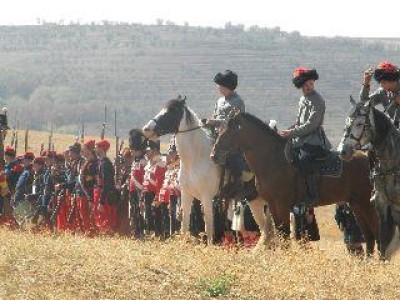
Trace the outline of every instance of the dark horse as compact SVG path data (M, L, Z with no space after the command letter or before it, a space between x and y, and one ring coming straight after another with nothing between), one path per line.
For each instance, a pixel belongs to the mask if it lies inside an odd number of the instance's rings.
M354 149L370 143L373 147L376 159L373 175L374 187L375 192L373 198L380 220L380 252L382 259L388 259L398 248L399 237L395 234L400 226L400 131L396 128L391 119L368 103L357 103L353 100L351 100L353 107L347 120L344 135L340 144L341 154L342 158L346 160L352 159L354 155Z
M287 162L284 152L286 141L278 134L263 122L249 113L241 113L235 115L221 132L215 144L212 155L219 155L232 149L238 149L242 150L251 169L255 172L260 194L264 199L269 199L270 210L277 228L284 236L288 236L290 232L289 222L290 218L290 211L299 199L304 199L305 195L304 183L291 163ZM327 205L343 201L348 202L365 237L367 248L367 255L373 252L379 226L377 214L370 204L370 199L372 188L369 178L369 161L367 157L361 154L353 160L344 163L342 176L338 178L328 177L321 177L319 181L320 185L320 199L318 206Z

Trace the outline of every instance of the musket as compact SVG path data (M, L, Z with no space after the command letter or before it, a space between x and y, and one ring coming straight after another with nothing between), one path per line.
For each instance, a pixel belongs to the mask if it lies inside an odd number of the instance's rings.
M3 108L3 115L4 115L0 123L0 172L3 173L4 171L5 166L4 151L4 140L7 128L8 129L9 129L8 125L7 116L7 108ZM9 196L5 196L3 202L4 207L3 208L5 217L6 216L11 215L12 211L10 200Z
M72 205L69 211L67 218L67 223L70 224L72 223L73 217L75 214L77 202L76 204L76 195L71 195Z
M55 206L52 211L52 213L50 217L50 221L52 225L53 223L53 227L55 226L55 222L58 215L59 210L61 206L61 203L64 199L64 190L62 190L60 194L55 196L56 200L57 200Z
M105 134L107 119L107 107L105 104L104 115L104 122L102 123L102 127L101 136L100 136L102 140L105 138Z
M115 148L115 180L118 188L120 185L120 154L119 141L119 137L117 133L117 111L115 108L114 115L114 123L115 133L114 131L115 139L115 143L116 141Z
M81 125L80 140L80 141L82 145L84 144L85 134L85 130L84 123L82 120Z
M12 132L11 143L10 141L11 147L14 147L16 138L17 123L16 116L15 118L14 127Z
M29 147L28 145L30 144L28 144L29 140L29 124L27 128L25 131L24 144L25 152L28 151Z
M48 140L48 151L51 151L54 146L52 145L53 131L52 122L50 122L50 130Z
M15 138L14 145L15 153L17 153L19 141L18 140L18 135L19 125L19 121L17 121L16 129Z

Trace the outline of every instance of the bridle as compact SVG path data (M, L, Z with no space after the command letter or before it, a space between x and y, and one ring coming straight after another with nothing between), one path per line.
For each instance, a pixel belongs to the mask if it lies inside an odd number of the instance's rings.
M344 138L353 140L357 142L357 146L358 145L362 144L360 143L365 134L366 133L370 133L371 137L371 140L373 140L375 133L371 130L374 126L372 124L370 116L372 113L370 106L369 109L367 113L363 114L359 114L357 117L364 117L365 119L361 133L358 137L354 135L351 131L352 125L347 125L344 130L345 131Z
M183 130L179 130L179 125L177 129L171 132L169 132L166 130L160 129L159 126L159 121L155 118L152 119L152 120L155 124L154 131L158 134L156 135L162 136L171 133L175 135L181 133L191 132L192 131L197 130L203 127L202 125L195 126L195 127Z

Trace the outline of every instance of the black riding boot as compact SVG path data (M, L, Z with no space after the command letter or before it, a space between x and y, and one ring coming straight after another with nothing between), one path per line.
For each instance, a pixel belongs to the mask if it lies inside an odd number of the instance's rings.
M318 179L318 174L313 173L305 177L306 193L306 200L305 205L310 208L314 207L317 203L319 199L319 189L317 181Z

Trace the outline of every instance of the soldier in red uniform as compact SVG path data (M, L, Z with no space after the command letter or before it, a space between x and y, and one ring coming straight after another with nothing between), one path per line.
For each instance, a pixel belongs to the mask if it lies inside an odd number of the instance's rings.
M130 207L130 221L133 235L136 237L141 237L143 234L144 225L144 221L141 206L142 202L140 200L143 188L144 170L147 162L145 158L145 152L147 140L145 139L141 130L139 129L132 129L129 133L129 145L133 159L129 181Z
M161 232L161 214L159 197L159 193L163 183L165 174L165 163L161 160L160 153L160 147L159 143L149 140L146 152L147 163L145 167L145 172L143 184L142 197L145 208L145 229L147 234L154 230L156 236L160 236Z
M94 190L94 200L95 212L94 217L96 226L101 233L111 234L115 231L116 223L116 209L117 195L114 178L114 166L106 154L110 147L110 143L106 140L102 140L98 142L97 141L95 149L98 159L98 164L96 186Z
M160 203L162 222L162 231L166 238L167 237L174 234L176 230L177 224L176 215L177 217L178 200L180 196L180 190L179 185L178 178L180 167L180 162L179 157L177 153L175 144L173 142L169 148L167 154L167 163L164 182L162 187L160 191Z

